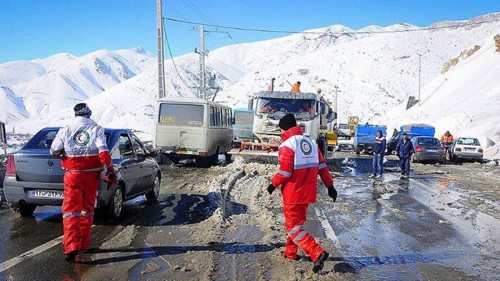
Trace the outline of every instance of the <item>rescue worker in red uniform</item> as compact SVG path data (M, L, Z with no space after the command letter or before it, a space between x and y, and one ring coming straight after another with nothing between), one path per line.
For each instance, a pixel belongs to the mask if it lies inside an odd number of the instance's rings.
M62 157L62 167L65 171L64 180L64 197L62 207L64 239L63 244L66 262L74 262L79 252L90 248L91 228L93 221L95 201L101 178L101 171L107 170L105 181L115 184L116 180L115 171L111 163L111 157L107 146L103 128L97 125L90 117L92 112L84 102L74 106L75 118L71 124L60 129L53 140L50 151L52 155Z
M323 182L327 188L328 194L335 203L337 196L337 192L333 185L333 180L323 157L316 144L308 137L303 135L302 130L297 126L295 118L293 114L286 114L279 122L279 126L281 130L281 137L283 141L279 148L279 163L280 167L278 173L272 178L272 182L267 189L270 194L277 188L281 187L284 208L285 226L288 233L284 254L285 258L297 260L297 252L299 247L308 255L310 256L313 262L313 272L318 273L322 268L329 255L303 227L306 220L307 210L309 204L316 202L317 194L317 178L319 174Z

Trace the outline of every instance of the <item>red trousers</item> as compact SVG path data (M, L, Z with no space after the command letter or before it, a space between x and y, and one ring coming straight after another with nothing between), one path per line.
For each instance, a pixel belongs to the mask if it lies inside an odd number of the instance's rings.
M284 252L285 256L291 259L296 259L299 246L308 256L310 256L314 263L324 251L324 250L307 231L302 228L306 220L308 204L295 204L291 205L285 204L284 209L285 225L288 235Z
M94 215L94 207L96 196L100 181L100 172L74 172L66 171L64 177L64 197L62 206L63 222L63 228L64 236L63 240L64 254L67 254L73 251L86 250L90 245L91 231Z

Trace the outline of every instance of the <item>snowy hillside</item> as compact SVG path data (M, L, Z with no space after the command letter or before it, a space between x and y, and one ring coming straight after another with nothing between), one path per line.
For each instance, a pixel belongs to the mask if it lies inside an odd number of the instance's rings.
M339 85L338 109L340 122L345 122L349 115L361 116L361 122L386 121L386 113L407 101L409 95L416 96L418 91L418 53L422 55L422 86L428 83L442 72L444 63L482 40L500 30L500 12L461 22L447 22L435 23L432 27L442 26L451 27L446 29L403 32L394 31L418 28L407 24L398 24L386 27L371 26L355 31L340 25L311 30L306 34L297 34L266 41L229 46L211 51L207 59L208 72L216 75L218 84L222 89L216 100L234 106L246 106L248 95L267 88L271 78L276 77L276 90L289 90L291 82L302 81L302 91L315 91L320 87L329 100L334 100L333 85ZM93 110L95 119L103 125L111 127L126 127L152 134L154 109L157 92L156 68L152 67L148 71L92 97L87 100ZM165 61L167 96L194 96L199 66L196 53L174 58L182 79L177 74L171 60ZM73 115L71 108L77 100L71 100L71 105L49 115L42 115L37 122L16 122L16 129L34 132L44 125L60 125ZM456 26L465 23L477 23L463 27ZM477 91L478 97L488 94ZM494 20L487 23L478 23L486 20Z
M500 78L500 52L496 51L494 38L495 32L476 44L481 47L470 56L462 56L456 65L451 67L449 71L436 77L422 89L422 103L406 110L406 104L402 104L376 121L389 125L389 129L410 123L426 123L433 124L436 128L436 134L439 138L447 129L455 136L470 136L482 138L482 146L486 146L485 138L490 138L495 142L500 145ZM499 145L491 152L500 156ZM477 48L469 47L473 50Z
M30 61L18 61L0 64L0 84L3 93L9 101L5 106L2 102L2 112L0 120L8 123L12 121L21 120L28 118L35 119L42 115L50 115L59 110L75 104L76 102L83 101L116 85L155 65L155 59L145 53L144 49L138 48L137 49L113 51L101 50L78 58L68 53L57 54L48 58Z

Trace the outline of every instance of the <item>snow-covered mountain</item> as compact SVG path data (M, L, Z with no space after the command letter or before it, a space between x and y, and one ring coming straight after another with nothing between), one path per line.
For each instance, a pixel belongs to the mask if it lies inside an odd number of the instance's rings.
M50 115L59 110L75 104L76 102L83 101L116 85L155 65L155 59L149 55L141 48L113 51L102 50L78 57L68 53L57 54L48 58L29 61L17 61L0 64L0 85L3 89L0 93L0 101L5 99L7 103L2 103L2 112L0 119L5 122L18 121L35 119L44 115Z
M265 41L228 46L210 52L207 59L208 72L217 77L217 83L221 88L217 100L233 106L245 106L248 95L267 88L271 78L276 77L275 90L288 90L292 87L286 82L302 81L301 91L314 91L320 87L328 99L334 100L334 85L339 87L338 106L340 122L345 122L349 115L358 115L363 123L376 121L392 124L390 119L384 117L390 111L402 104L406 105L408 96L418 94L419 53L421 57L422 85L426 85L441 73L444 65L463 51L483 42L483 38L490 38L500 31L500 12L458 22L445 21L431 25L428 30L404 32L399 31L419 28L408 24L398 24L386 27L370 26L357 30L338 25L307 31L303 33ZM92 108L96 121L109 127L126 127L152 134L154 122L154 109L157 93L157 69L153 67L146 71L86 100ZM165 61L167 96L195 96L195 88L198 84L198 57L195 53L174 58L180 78L171 59ZM16 129L35 132L42 126L64 124L67 118L71 118L74 99L69 107L58 110L53 108L50 115L43 115L35 122L16 122ZM493 78L500 76L497 68L491 68ZM488 93L477 90L478 101ZM448 103L442 103L441 112L447 112ZM476 55L480 54L487 48L482 46ZM463 73L462 81L471 80ZM33 73L38 68L30 66ZM423 88L422 93L429 90Z
M436 128L436 135L439 136L448 130L456 136L469 136L481 138L482 145L487 146L486 138L490 138L498 144L491 153L500 156L500 53L495 45L494 33L482 40L468 50L452 60L453 64L448 71L436 77L422 89L421 103L406 110L406 104L402 104L376 120L389 126L389 131L402 125L412 123L424 123L433 124Z

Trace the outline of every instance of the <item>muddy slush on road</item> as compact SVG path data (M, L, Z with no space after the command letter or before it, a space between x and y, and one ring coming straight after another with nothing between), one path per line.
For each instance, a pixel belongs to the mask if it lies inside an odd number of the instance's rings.
M412 165L413 175L409 180L400 180L396 159L390 156L386 164L386 172L381 180L370 180L372 157L340 152L327 161L339 195L336 204L328 197L324 185L319 181L318 203L311 205L305 227L331 255L320 275L312 272L312 263L302 252L300 261L291 261L281 256L286 238L281 195L274 193L271 197L265 189L278 168L273 159L235 157L233 162L205 169L193 167L189 164L167 165L162 166L162 186L158 203L150 205L140 198L126 205L123 218L116 222L97 216L95 223L92 250L82 256L78 264L57 267L65 278L69 276L73 280L499 280L500 223L498 215L499 177L499 166L474 164L454 165ZM16 280L28 280L34 276L48 276L36 273L35 261L27 260L8 272ZM44 215L43 210L34 216L42 227L60 227L59 214ZM38 262L63 264L60 246L50 252L37 256ZM6 240L15 240L17 236L11 236ZM11 232L19 228L14 225ZM53 258L60 254L62 259Z

